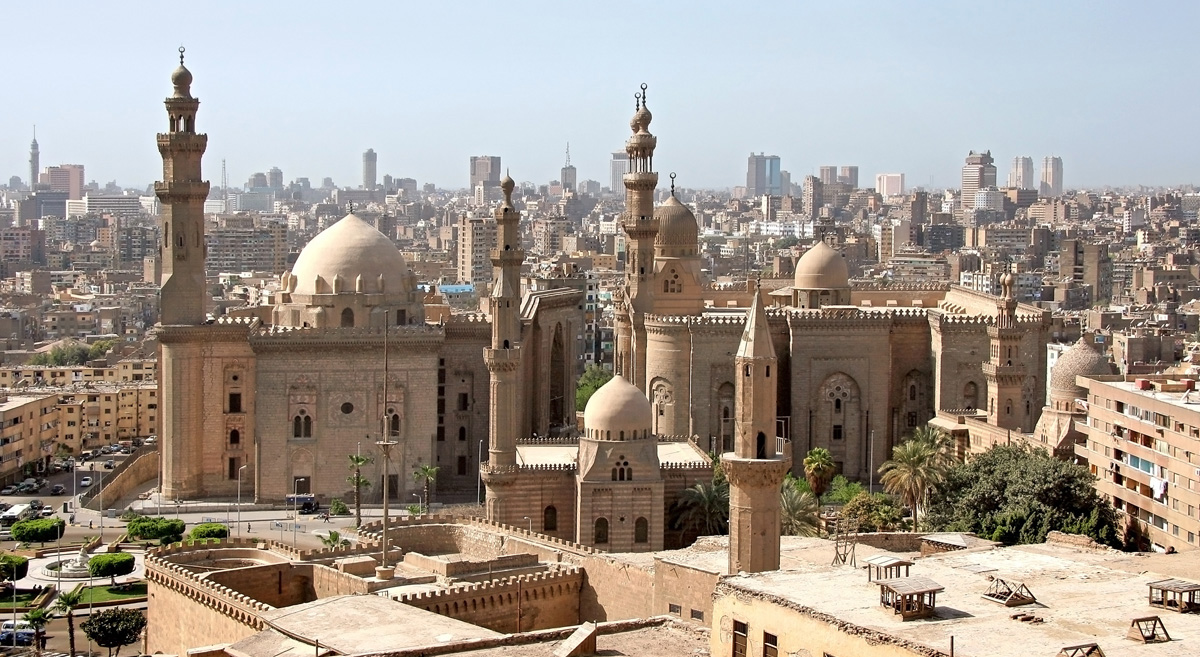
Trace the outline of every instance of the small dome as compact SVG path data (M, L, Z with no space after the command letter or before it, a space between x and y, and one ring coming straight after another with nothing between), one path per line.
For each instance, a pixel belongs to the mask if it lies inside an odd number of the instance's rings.
M840 289L849 287L849 270L843 255L823 241L819 241L799 259L795 270L794 287L800 289Z
M193 80L193 77L189 70L181 63L173 72L171 76L171 81L175 89L175 96L190 96L190 86Z
M611 432L604 434L606 440L620 440L622 435L628 440L644 435L648 435L653 423L653 412L650 402L640 390L618 375L596 391L589 400L584 413L585 431Z
M341 293L353 293L359 275L364 280L366 292L379 293L378 280L382 274L386 293L392 294L408 292L401 284L408 277L408 268L402 255L388 238L356 215L349 214L313 238L302 250L291 270L295 283L294 293L300 295L331 294L335 278L339 276L342 284ZM323 280L319 287L315 279L319 277Z
M1082 338L1060 356L1052 369L1050 379L1051 397L1062 397L1072 399L1086 397L1086 390L1076 384L1076 375L1103 375L1112 373L1112 369L1107 357L1095 350L1088 340Z
M659 225L655 241L655 247L665 247L684 248L696 250L698 242L698 225L695 217L691 210L674 196L670 196L664 204L655 209L654 216Z

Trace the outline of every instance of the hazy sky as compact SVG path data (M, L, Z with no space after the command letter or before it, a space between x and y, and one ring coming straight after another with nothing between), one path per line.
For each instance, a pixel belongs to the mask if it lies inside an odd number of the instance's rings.
M823 164L858 164L864 186L879 172L904 172L912 185L956 186L968 150L991 149L1003 184L1014 156L1062 156L1067 186L1200 183L1200 143L1193 120L1200 111L1196 69L1200 2L848 2L843 0L759 2L513 2L206 2L5 3L5 93L0 105L0 180L26 175L31 126L37 123L42 165L83 162L89 179L142 185L162 176L153 133L167 127L163 105L180 43L185 45L200 107L198 127L209 135L205 175L218 184L223 157L231 184L241 185L251 173L279 166L287 179L330 176L341 186L361 183L361 152L375 148L380 172L450 187L466 187L469 155L500 155L518 182L557 179L567 141L580 178L607 182L609 153L623 149L638 84L647 82L657 141L656 169L677 172L682 186L727 187L744 184L749 152L777 153L796 182Z

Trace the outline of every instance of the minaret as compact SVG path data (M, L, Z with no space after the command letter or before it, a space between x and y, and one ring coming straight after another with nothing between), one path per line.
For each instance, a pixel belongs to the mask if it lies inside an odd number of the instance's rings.
M658 231L658 224L654 218L653 197L658 181L658 174L652 170L656 138L647 130L653 118L646 104L647 84L641 84L641 93L635 94L636 112L630 123L633 134L627 141L628 170L623 177L626 193L626 211L622 221L627 238L625 272L625 300L628 319L627 353L623 354L625 362L620 373L645 393L646 387L646 338L644 326L645 315L653 310L654 294L652 284L654 269L654 241Z
M996 322L987 329L990 342L989 360L982 365L988 388L988 420L991 425L1010 430L1032 430L1032 426L1025 427L1023 421L1026 417L1023 399L1023 386L1026 374L1022 359L1036 356L1032 354L1023 355L1020 348L1023 332L1017 325L1015 311L1017 303L1012 294L1013 274L1006 273L1000 277L1001 297L998 301Z
M169 121L169 132L157 134L158 147L163 160L163 181L155 183L155 192L162 204L162 233L160 257L162 272L160 284L160 320L162 325L200 325L206 320L205 251L203 206L209 190L209 182L201 180L201 159L206 149L207 135L196 133L196 117L199 101L191 96L192 75L183 64L185 50L180 47L180 66L172 73L173 95L165 100Z
M492 330L491 346L485 350L485 361L490 374L489 443L489 458L486 468L481 464L483 478L487 486L487 518L503 522L512 522L515 512L511 507L511 493L516 460L516 442L520 424L519 412L521 387L519 374L520 358L520 268L525 256L520 247L519 223L521 214L513 207L512 196L515 182L506 174L501 183L505 201L493 212L497 227L497 246L490 252L494 271L494 280L489 301Z
M779 569L781 524L780 507L780 485L791 464L790 453L779 448L776 430L776 409L778 368L759 286L752 282L753 300L735 359L736 377L736 406L734 451L722 455L723 468L730 485L729 546L729 572L762 572Z
M33 138L31 142L29 163L30 171L29 188L31 192L35 190L37 185L40 168L40 155L39 146L36 137L36 124L33 129Z

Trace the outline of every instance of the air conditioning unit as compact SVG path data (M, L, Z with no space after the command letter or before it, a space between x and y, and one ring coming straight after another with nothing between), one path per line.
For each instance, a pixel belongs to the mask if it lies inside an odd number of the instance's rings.
M1143 391L1151 390L1153 386L1152 382L1148 379L1138 378L1140 379L1135 379L1135 389Z

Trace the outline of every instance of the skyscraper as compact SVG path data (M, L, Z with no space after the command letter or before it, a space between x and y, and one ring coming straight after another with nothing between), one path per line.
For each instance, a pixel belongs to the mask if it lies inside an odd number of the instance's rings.
M35 189L38 181L38 174L40 170L40 153L38 143L36 139L36 126L34 126L34 133L30 148L29 173L29 187L31 191Z
M851 189L857 189L859 180L859 170L858 166L841 166L837 182L850 185Z
M837 165L828 165L826 166L821 166L820 169L819 178L822 185L831 185L837 183Z
M471 156L470 161L470 185L472 189L481 184L487 187L499 187L501 172L501 158L497 156Z
M878 174L876 177L876 192L886 197L900 195L904 193L904 173L896 173L894 174Z
M782 195L782 188L780 158L774 155L768 156L761 153L757 154L751 153L748 160L746 188L748 197L756 197L766 195L778 196Z
M375 189L377 178L377 156L373 149L368 149L363 155L363 180L362 185L364 189L371 190Z
M972 208L974 205L976 192L984 188L996 186L997 170L990 152L978 153L971 151L967 157L965 165L962 170L962 177L960 203L960 207L964 209Z
M566 149L566 157L564 166L561 170L560 181L564 192L570 190L575 190L577 182L577 172L575 167L571 164L570 159L569 142Z
M283 172L277 167L272 167L268 172L267 177L268 183L268 187L275 190L283 190Z
M1020 189L1034 189L1033 168L1032 158L1025 156L1014 157L1011 171L1008 178L1008 187L1014 187Z
M610 164L610 184L609 188L612 193L622 193L624 189L623 177L628 167L628 155L624 152L613 152Z
M67 192L69 200L79 200L83 198L83 189L85 185L85 174L83 165L71 164L62 164L64 165L47 167L45 171L39 177L38 182L49 187L51 191Z
M1060 157L1052 156L1048 156L1043 159L1040 189L1040 195L1046 197L1059 197L1063 192L1063 176L1062 161Z

